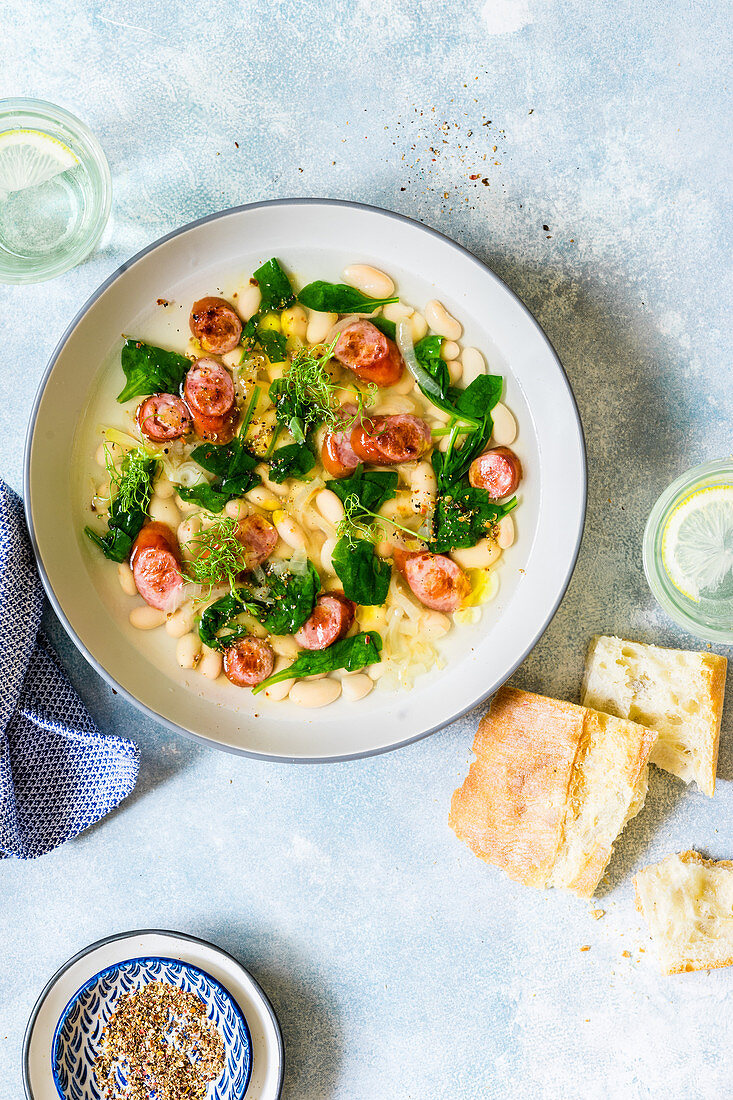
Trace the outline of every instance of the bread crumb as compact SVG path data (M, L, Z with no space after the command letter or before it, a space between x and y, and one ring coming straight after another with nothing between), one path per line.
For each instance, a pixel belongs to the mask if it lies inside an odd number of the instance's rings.
M590 949L590 945L584 945L580 947L580 952L589 951Z
M597 920L605 915L605 911L601 909L595 909L591 911L592 917Z
M627 950L626 950L622 952L622 956L626 958L631 958L631 953Z

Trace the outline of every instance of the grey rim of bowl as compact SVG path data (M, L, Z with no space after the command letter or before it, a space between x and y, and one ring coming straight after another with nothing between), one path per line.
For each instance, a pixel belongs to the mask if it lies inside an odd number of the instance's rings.
M112 199L112 183L108 161L99 141L91 129L80 119L69 110L49 101L24 97L11 97L0 101L0 113L44 112L78 133L97 169L102 187L102 199L93 230L80 247L71 255L40 276L33 274L8 281L3 279L5 285L31 285L51 280L80 264L87 258L98 243L109 219ZM90 298L67 330L65 336L70 332L74 324L81 318L81 313L93 302Z
M686 470L667 486L655 501L645 526L642 541L642 558L644 571L649 588L661 609L679 626L698 639L718 644L731 645L731 634L700 623L678 603L667 589L660 575L663 569L655 563L656 546L661 537L662 522L675 499L686 488L690 488L699 480L718 471L733 470L733 462L729 459L714 459Z
M97 949L110 943L133 937L148 935L156 935L183 940L212 948L231 961L246 974L253 984L273 1023L278 1045L279 1071L277 1089L277 1099L281 1096L284 1080L285 1058L285 1049L280 1024L270 1001L259 983L235 956L209 941L185 933L168 930L150 928L152 929L136 929L111 935L94 942L81 950L61 966L47 982L36 1001L25 1030L22 1048L22 1076L26 1100L36 1100L31 1090L29 1065L30 1041L37 1017L46 998L57 981L78 961Z
M102 678L124 698L147 716L174 732L180 733L205 745L238 755L280 763L317 764L363 759L407 746L433 734L469 712L489 698L513 673L533 649L551 622L567 589L577 561L583 534L587 505L587 452L582 424L574 395L565 371L549 338L521 299L487 266L464 247L443 234L404 215L366 204L342 200L311 198L270 200L237 206L202 217L158 239L124 263L97 288L72 320L55 348L38 388L32 408L26 437L24 461L24 507L32 545L42 582L54 611L77 648ZM556 600L548 615L523 653L502 678L444 722L391 745L345 755L310 757L290 757L256 752L221 743L184 729L153 711L123 688L86 648L71 626L54 593L40 556L33 523L30 495L30 456L34 429L40 403L47 381L69 336L93 304L121 275L158 246L192 229L214 220L244 211L284 205L322 205L369 211L407 223L441 240L464 255L484 273L497 281L514 299L545 342L564 381L574 414L582 447L582 506L573 555Z

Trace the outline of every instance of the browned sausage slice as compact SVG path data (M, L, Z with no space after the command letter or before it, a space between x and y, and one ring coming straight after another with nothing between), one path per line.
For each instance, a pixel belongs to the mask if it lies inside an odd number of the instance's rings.
M474 460L469 471L470 486L485 489L490 499L497 500L514 493L522 477L522 468L520 460L514 452L505 447L498 447L486 452Z
M431 432L426 422L418 417L408 414L396 414L387 416L376 416L353 427L351 435L351 445L358 458L365 462L392 465L419 459L431 446Z
M149 605L160 610L173 611L179 603L185 583L181 572L178 545L173 532L164 523L150 522L142 528L133 545L130 559L130 563L137 588L140 594Z
M278 534L276 528L260 515L254 513L239 521L237 529L237 537L245 549L246 568L251 569L260 564L272 553L278 541Z
M343 593L333 592L318 596L313 613L294 636L300 646L309 650L320 650L326 648L346 635L354 620L355 614L355 605Z
M193 414L193 423L196 434L205 442L215 444L225 444L231 441L236 433L239 416L236 404L229 414L219 417L205 417Z
M269 677L272 673L274 665L274 654L267 641L251 636L245 636L224 651L223 666L226 677L236 686L245 687L257 685Z
M452 612L458 609L465 598L469 595L471 586L467 576L453 560L443 555L426 552L408 553L395 549L394 554L395 563L403 574L410 588L423 605L434 610L445 612Z
M199 341L203 349L210 353L219 355L233 350L239 342L242 331L242 323L232 306L224 298L211 296L203 298L194 303L189 320L191 332Z
M334 355L337 360L352 371L361 381L373 383L382 388L396 384L402 376L404 365L397 346L369 321L363 320L355 320L342 329L334 349Z
M141 431L147 438L155 442L165 442L175 440L189 433L192 429L191 416L180 398L168 393L158 393L148 398L139 405L136 411L136 420Z
M193 417L202 419L221 418L230 415L235 405L235 392L233 380L228 371L214 359L201 358L196 360L187 373L184 384L184 397Z
M347 429L326 433L321 450L321 459L326 470L333 476L337 478L348 476L359 464L360 460L354 451L350 442L352 430L351 424ZM341 413L345 421L352 419L357 410L357 406L352 404L342 406Z

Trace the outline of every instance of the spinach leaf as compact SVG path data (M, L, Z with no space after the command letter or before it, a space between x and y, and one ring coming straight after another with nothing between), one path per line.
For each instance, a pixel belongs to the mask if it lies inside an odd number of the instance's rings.
M490 500L486 490L472 487L465 478L446 486L438 494L432 520L431 539L428 546L433 553L444 553L454 549L471 547L488 535L492 526L504 515L513 510L517 502L516 497L502 504Z
M472 417L483 418L491 411L500 400L503 387L503 377L495 375L479 375L465 390L454 390L456 406L460 412Z
M374 545L368 540L342 537L337 542L332 555L333 566L342 583L345 595L356 603L362 605L382 605L386 600L392 572L391 565L376 555Z
M134 540L146 521L152 489L152 483L157 467L157 461L141 449L127 454L123 460L116 484L116 494L109 508L107 532L102 536L91 527L85 527L85 533L102 551L108 559L121 563L128 559Z
M372 318L371 323L390 339L394 341L396 338L396 323L383 317L375 317L377 318Z
M244 327L240 343L249 347L255 346L260 348L272 362L280 362L285 360L287 352L287 338L283 333L261 327L261 314L256 314Z
M281 483L288 478L295 477L302 478L312 470L315 464L315 458L309 447L305 445L292 444L280 448L273 454L270 460L270 479L276 483Z
M360 313L369 313L380 306L396 302L400 299L396 296L383 299L377 299L366 296L355 288L344 284L334 284L319 280L309 284L299 292L298 299L302 304L316 311L341 314Z
M145 396L160 392L177 394L180 386L191 365L191 361L180 355L143 342L127 338L121 353L121 365L127 381L117 400L122 403L136 396Z
M302 651L293 663L287 668L273 675L252 689L255 694L281 681L296 677L302 677L342 669L355 671L381 661L382 638L377 632L369 632L345 638L320 651Z
M236 617L244 612L251 612L250 606L240 594L242 590L225 596L206 608L199 619L198 628L199 637L204 644L213 649L223 650L249 633L247 627L234 621Z
M203 469L216 475L212 483L203 482L189 488L179 487L178 492L182 499L195 502L210 512L220 513L229 500L241 496L260 482L260 476L253 471L259 460L246 449L243 438L244 433L242 429L228 444L201 444L190 455Z
M350 477L328 481L327 485L344 503L348 497L355 496L364 510L368 512L378 512L384 503L395 496L398 480L398 471L367 470L360 464Z
M261 301L259 310L261 314L270 311L279 311L288 307L295 301L296 297L288 277L276 258L272 258L254 272L253 277L259 285L261 294Z
M208 607L201 616L198 628L200 638L209 647L222 650L249 632L244 625L236 623L236 617L245 612L257 619L272 634L294 634L312 613L320 586L320 577L310 561L307 572L300 574L289 573L277 574L270 568L265 570L266 576L265 593L259 588L243 585Z
M450 384L450 377L447 364L440 354L442 338L436 335L427 335L415 345L414 349L417 360L421 365L435 381L439 398L445 401L447 397Z

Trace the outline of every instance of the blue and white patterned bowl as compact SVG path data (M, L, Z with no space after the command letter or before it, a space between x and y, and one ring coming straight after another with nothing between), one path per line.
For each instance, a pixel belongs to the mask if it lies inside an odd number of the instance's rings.
M100 1050L102 1032L121 995L138 990L153 981L162 981L197 995L205 1003L207 1017L219 1030L225 1046L225 1068L219 1078L208 1087L207 1100L241 1100L246 1092L252 1068L252 1047L249 1029L241 1010L226 989L207 973L189 964L168 958L147 957L131 959L118 963L94 975L73 996L62 1013L54 1034L51 1057L53 1077L61 1100L103 1100L95 1082L93 1067Z

